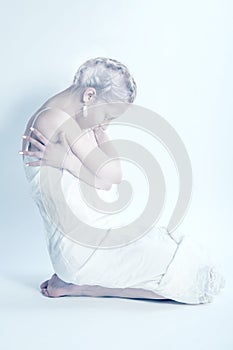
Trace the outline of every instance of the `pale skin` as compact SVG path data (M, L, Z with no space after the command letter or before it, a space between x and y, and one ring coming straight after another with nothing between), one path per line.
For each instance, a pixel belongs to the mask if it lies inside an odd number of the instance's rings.
M123 104L110 105L104 104L98 106L96 103L97 99L96 90L90 86L84 93L82 99L82 103L75 97L70 94L70 87L48 100L39 110L44 110L47 106L52 108L44 111L38 116L35 122L31 137L29 136L30 128L33 122L34 114L28 123L23 138L22 149L19 153L23 155L37 157L38 161L29 162L28 166L38 166L47 165L55 167L61 170L66 169L76 177L80 178L80 169L83 165L85 169L83 181L99 189L109 190L113 184L119 184L122 179L122 173L119 159L117 159L117 153L110 141L108 148L103 147L103 143L110 140L106 131L110 121L123 113L127 107ZM99 286L83 285L79 285L65 282L60 279L56 273L51 278L40 285L41 291L44 296L51 297L76 296L87 296L96 297L107 296L129 298L167 299L153 292L139 288L107 288ZM86 155L97 147L98 154L88 162L84 161ZM84 118L81 112L84 102L88 107L88 118ZM79 135L88 128L90 128L89 137L84 135L77 140L77 135ZM31 146L29 151L25 151L26 141L30 141ZM106 163L96 171L97 161L100 164Z

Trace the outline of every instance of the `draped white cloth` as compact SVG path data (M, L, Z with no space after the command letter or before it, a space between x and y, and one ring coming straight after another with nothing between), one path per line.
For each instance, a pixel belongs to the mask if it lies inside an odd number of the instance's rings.
M188 235L170 234L165 227L153 227L146 235L132 243L123 247L103 250L86 247L76 243L65 236L51 219L52 215L48 215L48 208L45 208L41 195L40 186L40 167L24 166L26 176L30 186L30 192L38 207L44 224L46 240L52 264L57 275L64 281L81 285L97 285L110 288L141 288L152 291L166 298L185 303L192 304L208 303L212 301L214 296L218 294L225 285L225 280L218 267L212 262L204 248ZM69 181L71 186L79 180L67 172L63 170L63 185L64 196L70 198L72 192L69 187ZM24 162L37 160L25 155ZM109 191L107 196L116 196L115 189ZM79 213L82 207L80 197L77 201ZM99 221L105 219L112 220L100 214ZM93 224L98 223L98 218L94 217ZM83 209L83 218L85 217L85 209ZM75 198L73 198L73 205L75 205Z
M26 162L39 159L24 155L23 161L25 173L29 184L31 195L38 207L43 221L47 245L53 267L56 273L63 281L80 285L96 285L111 288L141 288L154 292L162 297L189 304L198 304L212 302L214 296L220 293L225 284L225 280L218 265L214 264L203 247L189 236L176 233L170 234L165 227L154 227L143 237L125 246L111 249L96 249L81 245L73 241L60 230L57 224L52 220L53 216L52 210L56 207L56 203L45 207L41 193L40 172L40 166L25 166ZM116 219L113 215L90 212L81 196L77 195L77 187L81 181L65 170L61 170L61 181L64 197L68 204L80 219L91 225L105 229L107 234L108 229L116 225ZM112 202L118 195L114 185L110 191L96 190L101 198ZM78 230L82 229L81 225L74 228Z

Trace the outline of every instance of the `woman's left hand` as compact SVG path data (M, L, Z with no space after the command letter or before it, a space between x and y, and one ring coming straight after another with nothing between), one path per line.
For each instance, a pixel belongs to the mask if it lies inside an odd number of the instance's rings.
M38 151L28 151L24 150L19 152L19 154L35 157L39 158L41 160L26 163L26 166L37 166L46 165L51 166L57 168L65 168L64 161L70 154L71 151L64 132L59 133L59 142L51 142L40 132L37 129L33 128L33 132L37 137L39 141L35 140L32 136L24 136L27 140L38 148Z

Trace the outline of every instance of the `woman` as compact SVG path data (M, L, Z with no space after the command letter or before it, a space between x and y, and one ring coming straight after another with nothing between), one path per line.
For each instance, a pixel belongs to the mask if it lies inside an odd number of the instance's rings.
M176 239L163 227L155 227L144 237L122 248L102 250L85 247L72 241L56 224L66 216L64 212L57 210L59 203L49 198L46 206L41 193L41 176L39 179L40 166L46 165L58 172L65 192L84 221L93 226L98 225L108 232L112 225L112 216L99 213L91 215L80 196L74 195L76 186L84 182L89 186L94 187L104 198L105 194L113 199L115 194L114 189L122 180L122 172L117 153L106 134L109 122L122 114L134 100L136 95L136 84L127 67L117 60L101 57L87 60L78 70L70 87L54 96L44 103L28 122L25 132L21 153L24 157L25 172L30 185L31 193L38 206L44 222L48 248L55 273L51 279L42 283L41 288L43 295L51 297L89 295L87 296L115 296L132 298L171 299L184 303L199 304L212 301L213 296L219 293L225 282L223 276L211 262L200 246L184 235ZM79 233L83 230L81 224L71 228ZM94 156L88 156L95 149ZM52 219L56 216L58 221Z

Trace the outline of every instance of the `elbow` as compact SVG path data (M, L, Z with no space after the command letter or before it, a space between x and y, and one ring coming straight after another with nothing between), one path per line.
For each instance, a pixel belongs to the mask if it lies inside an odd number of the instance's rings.
M100 187L101 190L110 191L112 187L112 183L111 183L107 181L103 181L103 179Z
M122 181L122 173L121 169L117 169L114 175L113 182L113 184L120 184Z
M108 163L100 170L100 171L98 175L99 176L104 180L106 180L108 184L111 184L110 187L111 189L112 184L116 184L120 184L122 180L122 171L120 166L118 162L113 161Z
M113 162L112 166L111 177L110 175L109 182L110 180L112 184L120 184L122 180L122 172L121 168L118 163Z

